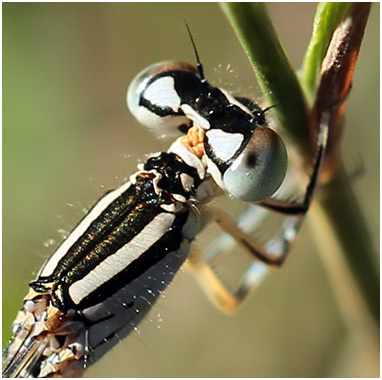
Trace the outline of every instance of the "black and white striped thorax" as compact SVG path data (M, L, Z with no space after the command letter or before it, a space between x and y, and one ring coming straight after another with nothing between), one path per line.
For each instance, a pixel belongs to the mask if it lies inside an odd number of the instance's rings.
M131 176L130 180L116 189L105 194L92 208L63 242L43 267L37 279L29 285L37 294L48 295L50 304L66 316L70 316L71 326L79 323L80 328L75 327L68 339L73 339L79 353L76 366L80 368L96 361L121 339L132 331L145 316L187 258L190 244L202 226L194 206L200 194L205 201L206 191L199 192L206 182L205 164L177 140L168 151L150 155L146 162L138 166L139 170ZM55 356L43 360L44 364L41 368L49 372L50 362Z
M187 228L190 212L189 198L195 196L198 187L202 181L200 170L187 164L177 155L171 152L163 153L151 155L138 172L132 175L129 182L106 194L98 201L47 262L41 271L37 280L30 284L33 289L39 292L52 294L53 305L64 312L73 309L92 319L90 310L133 282L145 278L145 273L156 265L168 255L175 255L179 267L184 260L186 253L180 253L183 241L193 239L194 232ZM162 279L167 284L171 279L169 274ZM165 286L153 287L157 291Z

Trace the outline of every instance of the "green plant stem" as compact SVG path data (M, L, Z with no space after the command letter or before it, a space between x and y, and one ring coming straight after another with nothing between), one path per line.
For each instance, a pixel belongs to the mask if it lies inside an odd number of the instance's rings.
M334 244L328 241L330 235L336 240L335 244L338 246L351 271L352 275L367 306L376 323L379 324L379 282L378 267L375 252L370 234L366 226L366 223L352 188L350 180L343 167L341 166L328 186L330 188L324 188L322 197L320 200L320 205L322 212L321 223L315 229L316 239L330 246ZM329 235L324 233L325 229L321 226L330 226L332 233ZM327 246L323 252L327 252ZM314 212L311 217L315 217ZM347 312L352 313L351 309Z
M232 25L255 72L262 91L271 104L277 104L274 113L280 126L286 129L304 155L312 157L309 130L309 117L304 96L296 75L285 54L263 4L259 3L222 3L221 7Z

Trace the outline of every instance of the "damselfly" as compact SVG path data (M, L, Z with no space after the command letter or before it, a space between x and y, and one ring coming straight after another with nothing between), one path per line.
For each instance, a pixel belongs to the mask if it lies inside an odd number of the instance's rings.
M106 353L122 338L130 333L146 315L183 263L187 260L195 275L214 303L224 311L231 311L241 303L262 275L264 266L278 267L283 263L294 240L304 215L308 210L317 179L326 139L324 132L319 136L317 156L309 183L301 202L289 202L270 198L280 186L286 173L287 159L285 146L279 135L266 125L266 114L271 107L263 109L247 98L236 97L224 90L213 86L206 80L195 46L197 67L184 62L163 62L152 65L137 75L130 85L127 94L127 103L130 110L141 123L163 134L182 133L166 152L153 153L124 184L104 195L72 231L42 268L36 280L30 283L30 290L13 325L14 334L3 354L4 377L29 377L76 376ZM249 252L254 262L242 276L236 289L230 290L216 277L210 262L221 253L216 251L209 257L189 245L208 222L215 222ZM261 245L236 225L225 212L207 205L213 198L225 192L242 201L259 205L268 210L286 215L281 231L270 244Z

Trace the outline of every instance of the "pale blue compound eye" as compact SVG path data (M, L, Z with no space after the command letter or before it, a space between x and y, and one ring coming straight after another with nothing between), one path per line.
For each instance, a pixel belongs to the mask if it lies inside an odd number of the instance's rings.
M287 155L285 146L282 140L277 133L268 128L258 127L255 131L250 141L243 151L233 163L225 172L223 176L223 181L227 191L234 197L247 202L257 202L265 199L271 196L280 186L285 176L287 165Z
M197 77L197 69L193 66L184 62L172 61L174 62L162 62L151 65L140 72L133 80L129 86L127 93L127 106L134 117L141 123L162 135L173 135L180 132L184 133L189 128L192 123L184 114L180 108L183 101L183 94L179 93L178 88L178 82L182 82L184 75Z

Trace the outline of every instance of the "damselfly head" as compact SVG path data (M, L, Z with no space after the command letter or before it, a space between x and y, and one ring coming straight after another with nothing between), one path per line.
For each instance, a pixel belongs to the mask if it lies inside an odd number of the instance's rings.
M203 141L198 142L205 149L198 157L203 157L207 170L218 186L236 198L249 202L256 202L269 197L276 191L283 181L286 172L287 162L286 148L277 133L266 127L265 113L270 107L264 110L249 99L235 96L224 90L213 86L206 80L193 37L186 22L187 29L194 50L197 63L196 67L184 62L163 62L152 65L140 72L130 84L127 95L127 105L133 115L143 124L163 135L173 135L180 132L185 133L193 126L203 132Z

